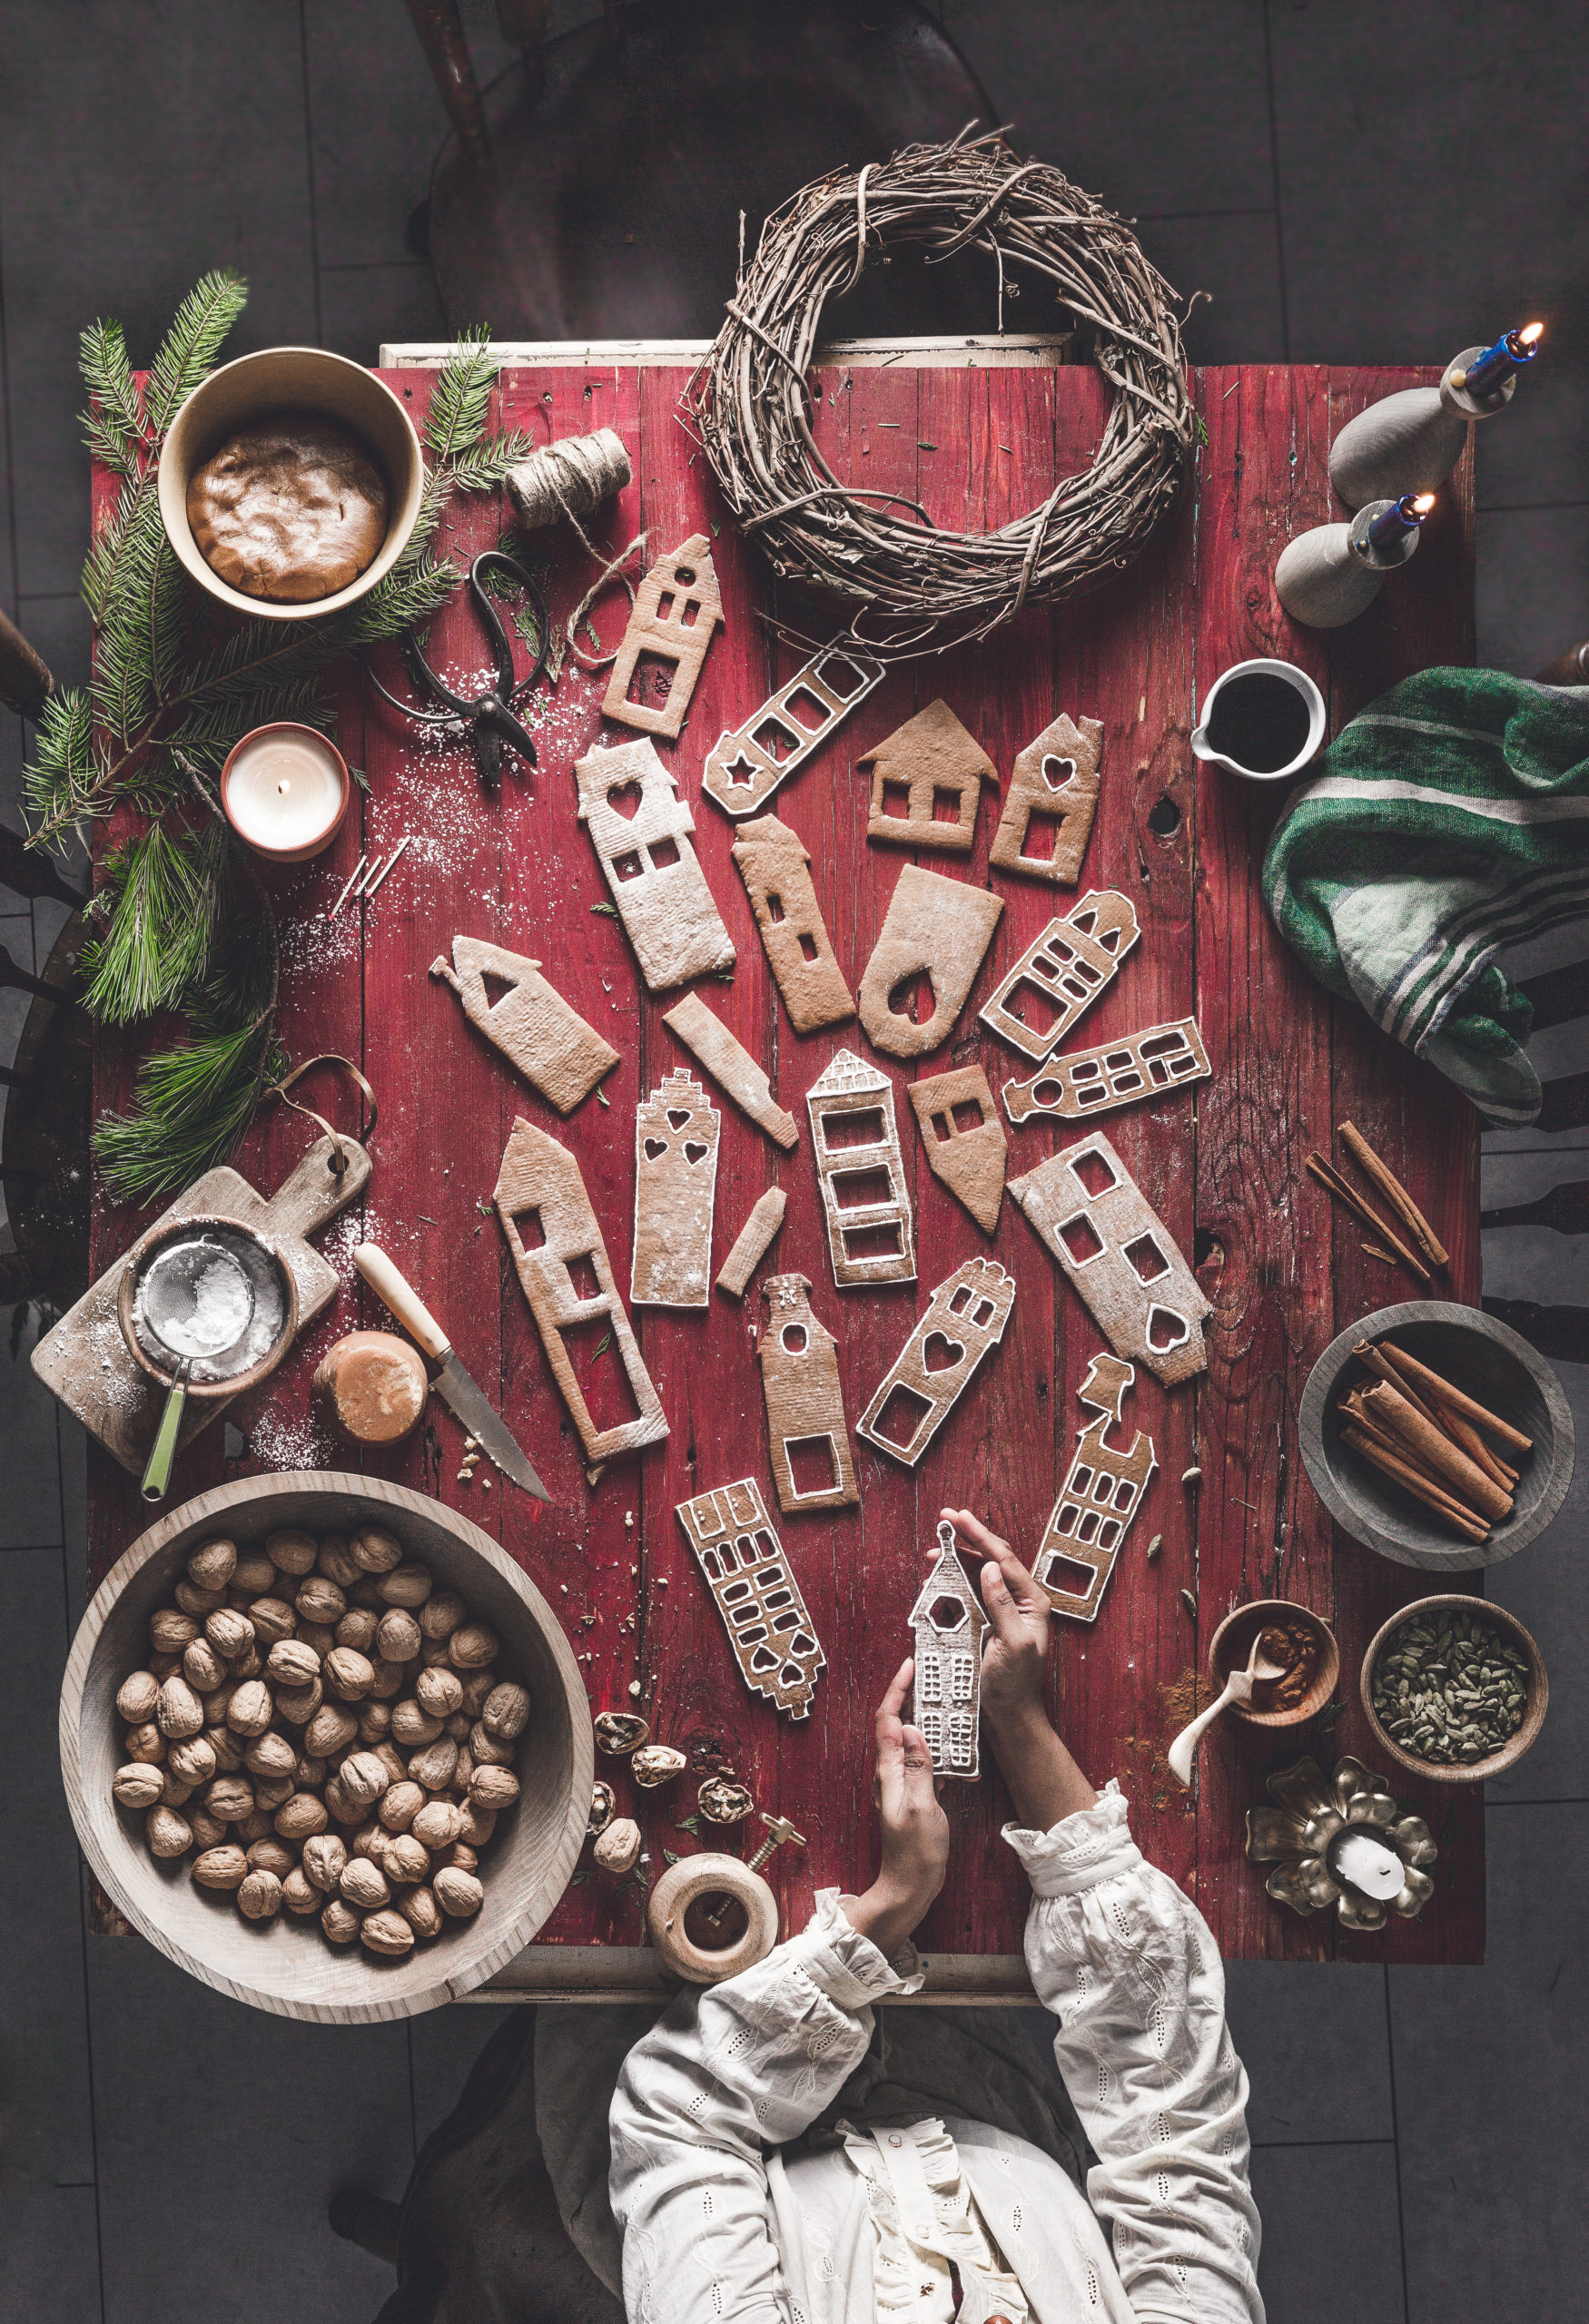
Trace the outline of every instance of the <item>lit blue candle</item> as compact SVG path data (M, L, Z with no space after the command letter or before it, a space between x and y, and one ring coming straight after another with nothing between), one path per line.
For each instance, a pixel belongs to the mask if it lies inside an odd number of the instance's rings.
M1508 331L1472 364L1458 384L1473 396L1485 397L1497 393L1515 374L1535 358L1545 325L1535 322Z
M1370 545L1380 548L1395 547L1406 534L1417 531L1436 501L1432 492L1418 495L1405 495L1387 505L1369 525L1367 537Z

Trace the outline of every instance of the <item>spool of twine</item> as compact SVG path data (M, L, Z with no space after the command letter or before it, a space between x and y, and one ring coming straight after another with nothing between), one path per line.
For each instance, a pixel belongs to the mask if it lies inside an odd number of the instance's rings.
M615 430L604 428L586 436L556 440L545 446L508 474L508 487L525 527L534 531L566 516L576 519L592 514L606 499L630 483L633 470L626 447Z

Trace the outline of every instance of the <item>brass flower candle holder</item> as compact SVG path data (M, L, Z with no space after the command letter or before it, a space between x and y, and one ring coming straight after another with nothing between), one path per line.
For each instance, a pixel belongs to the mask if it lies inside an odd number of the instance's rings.
M1387 1908L1407 1918L1417 1916L1435 1889L1426 1869L1438 1854L1424 1819L1403 1813L1383 1778L1349 1756L1341 1758L1328 1779L1310 1755L1268 1778L1268 1789L1278 1806L1248 1810L1246 1853L1250 1863L1273 1865L1265 1883L1268 1895L1305 1916L1333 1903L1342 1926L1369 1933L1386 1926Z

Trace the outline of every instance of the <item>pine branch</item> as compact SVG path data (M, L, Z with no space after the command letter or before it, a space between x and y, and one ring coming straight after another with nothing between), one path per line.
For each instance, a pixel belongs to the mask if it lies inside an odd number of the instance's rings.
M150 367L144 405L154 438L162 439L181 405L212 368L229 332L248 301L245 279L231 269L208 272L183 302L167 336Z
M94 898L94 913L104 924L104 933L84 947L81 966L87 980L84 1004L100 1021L122 1025L180 1003L207 973L221 899L222 872L227 850L226 827L212 825L206 832L171 832L163 820L156 820L146 832L108 855L104 881Z
M498 368L489 353L489 330L484 328L461 334L434 384L422 429L424 442L438 468L456 463L475 447L484 431Z
M123 478L136 478L148 448L143 415L121 325L114 321L98 320L80 335L80 370L91 398L90 409L83 415L87 446L97 459Z
M94 1135L94 1156L112 1201L143 1203L177 1191L227 1157L249 1126L266 1082L281 1069L272 1016L267 1015L236 1030L202 1035L180 1047L150 1056L139 1074L132 1108L126 1115L103 1117Z
M34 758L23 772L22 802L25 813L38 825L30 834L30 844L43 845L64 838L68 830L78 829L96 811L91 800L100 773L94 751L92 704L86 688L68 688L45 699L35 727Z
M468 491L482 491L501 487L510 470L527 459L534 448L533 439L523 431L516 430L508 435L489 438L451 464L449 473L455 487Z

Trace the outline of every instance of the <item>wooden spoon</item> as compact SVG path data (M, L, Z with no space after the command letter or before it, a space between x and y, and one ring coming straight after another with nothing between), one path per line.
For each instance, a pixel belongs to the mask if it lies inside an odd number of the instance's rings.
M1197 1746L1205 1731L1230 1704L1249 1705L1255 1684L1277 1679L1284 1676L1284 1669L1264 1659L1259 1651L1265 1633L1261 1628L1255 1636L1246 1669L1232 1669L1220 1696L1176 1736L1168 1751L1168 1761L1171 1771L1184 1787L1190 1785Z

